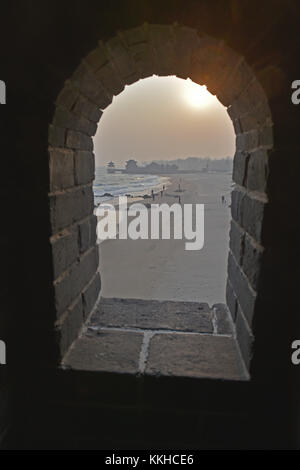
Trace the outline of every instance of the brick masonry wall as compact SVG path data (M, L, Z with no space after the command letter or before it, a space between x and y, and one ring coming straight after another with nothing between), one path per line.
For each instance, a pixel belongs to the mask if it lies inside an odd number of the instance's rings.
M262 252L261 229L267 200L266 191L269 153L273 145L271 114L265 92L245 60L222 41L197 33L196 29L175 25L144 25L120 32L106 42L99 41L98 47L88 54L65 85L57 99L54 117L49 129L50 192L50 214L51 220L55 302L57 315L56 327L59 332L62 351L64 353L78 332L82 321L88 314L96 300L100 284L99 278L93 282L97 268L97 250L93 249L95 245L95 219L93 215L92 181L94 177L94 162L92 137L95 133L103 111L111 102L113 96L121 92L124 86L151 75L176 75L183 78L189 77L199 84L206 84L211 92L215 93L223 104L227 106L236 132L236 154L234 160L233 180L237 184L232 196L232 218L228 267L227 302L236 325L237 336L246 364L250 362L252 338L252 326ZM89 283L98 286L90 289L92 298L84 301L84 293Z

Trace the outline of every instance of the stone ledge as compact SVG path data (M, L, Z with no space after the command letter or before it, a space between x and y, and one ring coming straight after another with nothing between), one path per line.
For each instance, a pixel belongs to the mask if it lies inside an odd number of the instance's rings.
M106 330L102 330L97 333L97 335L87 334L76 341L74 346L69 352L63 361L63 365L68 368L85 371L99 371L133 374L137 374L139 369L139 357L143 339L143 333Z
M151 339L147 364L145 374L159 375L206 378L233 380L245 380L246 376L236 343L235 339L232 337L210 335L184 334L157 334Z
M173 377L211 379L234 381L243 381L249 379L234 335L226 306L215 304L211 310L207 304L192 302L150 301L138 299L101 299L99 306L88 324L86 332L76 341L63 360L62 367L79 371L104 372L150 377ZM209 332L198 331L208 328Z
M103 327L113 327L132 328L156 330L167 330L184 331L204 333L213 333L212 313L208 303L164 301L132 299L102 298L98 308L91 319L91 325Z

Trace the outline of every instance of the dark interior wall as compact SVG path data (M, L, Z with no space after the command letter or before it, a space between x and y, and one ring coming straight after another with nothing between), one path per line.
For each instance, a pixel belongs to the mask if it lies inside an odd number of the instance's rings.
M1 234L3 271L9 287L1 290L0 339L6 339L8 365L0 385L4 402L8 385L12 384L18 395L30 368L54 364L58 352L53 347L53 324L54 316L51 255L49 243L49 211L47 194L49 190L48 157L48 126L54 113L54 102L66 79L70 77L82 58L94 48L99 39L108 39L119 30L137 26L145 21L160 24L176 22L195 28L217 38L223 38L227 44L242 55L255 70L268 96L275 125L275 150L271 157L269 194L270 202L264 227L264 236L269 247L264 256L261 284L264 295L259 298L256 319L256 353L253 364L254 375L267 383L266 400L270 394L269 383L276 384L271 393L275 405L280 395L287 403L289 399L287 384L296 378L290 360L290 343L299 335L297 295L300 255L298 246L299 220L297 216L299 155L298 133L300 108L291 104L291 82L299 77L297 59L300 49L298 30L300 13L298 1L220 1L156 1L45 1L16 2L2 6L0 79L5 81L7 86L7 105L1 107L1 147L2 165L1 192L3 229ZM286 404L281 408L282 401L277 408L288 416Z

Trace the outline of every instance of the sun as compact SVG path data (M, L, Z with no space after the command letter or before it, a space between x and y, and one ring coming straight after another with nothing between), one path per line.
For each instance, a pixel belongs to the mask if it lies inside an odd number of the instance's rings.
M211 105L216 101L216 97L211 94L207 89L205 85L202 86L195 83L191 80L187 79L184 93L184 97L187 103L191 106L195 108L203 108L207 107Z

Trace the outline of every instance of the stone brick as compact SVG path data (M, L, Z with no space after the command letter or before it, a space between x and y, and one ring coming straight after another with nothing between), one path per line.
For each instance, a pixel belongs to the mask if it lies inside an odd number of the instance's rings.
M94 203L92 187L87 186L85 187L77 188L72 191L66 191L63 193L50 196L50 213L52 232L54 234L66 227L85 218L93 213Z
M51 146L56 147L64 147L66 138L66 129L54 126L51 124L49 126L48 141Z
M99 326L125 327L147 329L157 329L213 333L211 308L206 304L195 302L180 302L148 300L132 299L117 299L102 299L98 307L91 320L92 324Z
M93 149L93 142L90 136L84 134L80 132L78 132L71 130L67 130L66 146L69 148L77 150L83 150L92 151Z
M241 92L231 106L235 113L235 117L239 117L245 114L254 109L258 106L258 103L262 104L267 101L266 96L262 87L258 81L254 77L253 73L250 68L248 73L251 73L252 77L250 80L249 85L244 87Z
M175 46L176 56L175 71L177 76L185 79L190 76L191 68L191 58L193 53L195 49L199 47L199 38L197 30L188 27L176 25L173 28L175 39Z
M139 368L139 358L143 337L143 333L123 331L113 331L104 329L97 335L86 335L76 341L76 348L70 350L64 361L64 365L69 368L76 370L101 371L112 372L126 374L138 374Z
M114 67L112 62L110 60L100 68L95 74L96 78L101 81L101 83L104 89L107 90L109 95L118 95L124 89L125 83L121 78L118 72Z
M228 276L231 284L237 297L240 306L245 316L250 328L252 324L252 320L254 312L254 308L256 299L256 294L250 286L249 282L239 266L231 253L230 252L228 260Z
M145 78L153 75L153 72L155 65L152 48L150 46L149 42L140 42L135 44L130 45L130 53L134 60L136 65L135 65L138 70L140 78Z
M81 253L85 251L95 244L96 240L96 228L97 218L95 215L91 215L88 219L78 224L78 238L79 250Z
M251 196L248 193L242 200L242 205L241 209L242 215L242 221L241 225L256 241L260 242L262 238L262 224L266 206L266 202Z
M80 115L76 115L67 109L61 107L57 107L54 115L53 124L59 127L63 127L63 128L75 130L91 136L95 135L97 129L97 125L93 122L86 118Z
M79 261L72 265L69 271L65 273L63 277L56 282L54 286L55 294L55 303L57 315L58 316L62 315L69 306L74 300L78 296L93 277L98 268L99 259L98 256L98 248L94 248L82 256Z
M56 323L55 328L60 348L60 353L62 357L65 354L70 346L77 337L82 326L83 322L82 300L80 296L70 307L67 311L65 315Z
M139 78L136 66L134 61L131 55L130 55L128 47L125 45L120 36L116 36L105 43L108 54L120 76L125 80L127 77L131 77L132 81L137 81Z
M241 263L243 258L244 246L245 232L237 223L232 220L231 222L230 235L230 248L234 255L238 263Z
M72 109L73 113L79 115L80 115L85 117L91 121L98 123L103 113L98 106L91 102L89 99L82 95L79 95Z
M93 181L95 176L95 157L93 153L88 151L76 151L74 154L75 179L77 185L85 184L89 183Z
M260 149L250 154L249 163L248 161L247 171L246 186L251 190L261 191L264 192L266 188L268 173L268 154L266 150Z
M173 27L166 25L160 25L149 25L148 32L149 39L151 43L154 54L155 63L153 73L159 75L165 76L166 75L170 75L175 73L176 62L175 39L173 32Z
M219 334L232 335L233 331L232 326L232 321L230 318L230 313L227 306L223 304L219 303L213 305L212 308L214 311L216 319L216 325L217 329L216 333Z
M210 62L209 71L209 76L207 81L207 85L210 92L217 95L221 102L223 96L222 90L225 89L223 85L241 61L241 56L232 49L226 45L224 41L219 41L215 53L214 60ZM231 103L232 98L231 96L230 101Z
M226 303L228 307L231 314L232 320L234 321L236 320L237 306L237 301L236 296L233 289L231 284L229 280L227 280L226 289Z
M253 151L259 147L259 133L257 129L250 131L236 136L236 148L237 152Z
M97 80L95 76L86 63L82 62L80 66L77 68L72 77L72 83L75 87L79 89L82 94L88 98L101 109L106 108L110 104L112 100L112 96L108 94L107 90L105 90L102 84Z
M190 76L193 81L199 84L204 85L210 82L211 77L213 73L215 58L218 53L221 46L221 41L208 37L199 37L199 43L198 47L194 50L191 61L191 69Z
M246 366L249 370L250 362L252 357L252 353L254 338L244 317L242 313L240 308L238 307L236 323L236 331L237 341L239 345L240 351Z
M245 197L245 192L244 192L239 189L234 189L231 194L231 211L232 217L236 222L240 223L242 220L242 206L243 200Z
M236 343L232 337L207 335L199 335L179 333L172 333L168 334L156 334L150 341L148 360L145 373L153 375L167 375L172 376L209 378L236 380L242 380L246 378L240 360Z
M264 127L265 126L272 126L271 112L268 103L264 101L259 103L257 107L239 118L240 123L242 132L245 132Z
M50 179L50 192L67 188L74 186L74 162L73 151L66 149L49 148L49 157Z
M94 72L100 69L104 64L108 62L108 58L107 51L102 41L99 41L98 46L98 47L91 51L85 59L85 60L89 66Z
M83 310L84 318L86 319L87 317L91 312L98 298L100 292L101 284L100 275L98 272L91 282L83 292L82 294L83 306Z
M247 173L248 162L250 157L248 152L243 151L239 152L239 151L235 153L235 154L233 162L233 181L242 186L246 185L245 184Z
M242 265L243 270L251 284L254 290L257 290L258 283L260 270L261 262L263 251L263 247L258 244L247 235L246 234L244 242L244 252L243 256Z
M253 79L254 77L253 71L251 69L244 59L240 57L233 67L232 72L228 75L226 80L222 84L222 88L218 96L219 96L220 100L225 106L234 105L234 113L233 117L234 119L238 118L241 114L240 110L235 101L239 95L245 91Z
M55 279L66 270L69 266L75 262L78 256L78 250L77 235L74 230L70 229L63 232L53 240L51 241L52 253L54 275L54 279Z
M77 89L73 88L70 81L66 81L68 82L65 82L65 85L60 93L57 98L55 102L57 106L61 106L69 110L72 108L77 99L79 94Z

